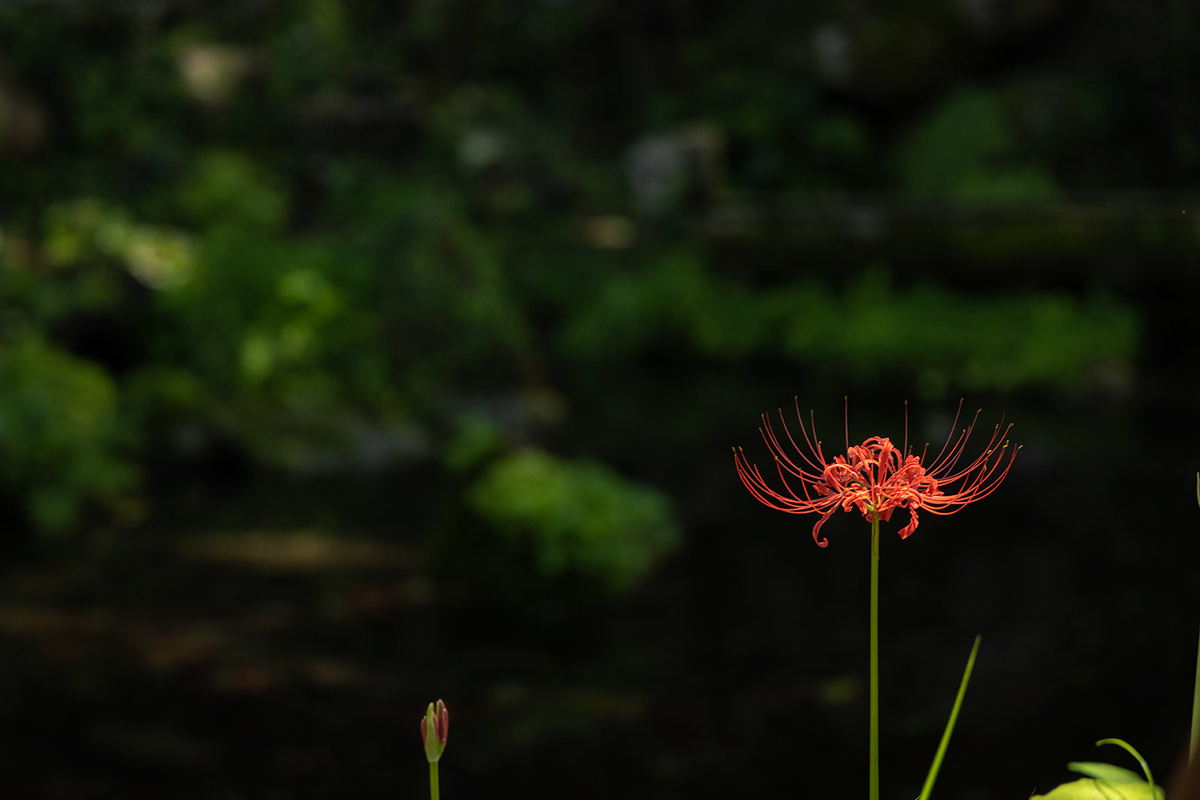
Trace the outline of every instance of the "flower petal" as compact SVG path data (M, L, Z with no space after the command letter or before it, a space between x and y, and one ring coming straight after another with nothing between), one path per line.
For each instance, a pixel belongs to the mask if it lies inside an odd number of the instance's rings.
M899 535L901 539L905 539L915 531L919 523L917 511L916 507L910 507L910 523L899 531Z

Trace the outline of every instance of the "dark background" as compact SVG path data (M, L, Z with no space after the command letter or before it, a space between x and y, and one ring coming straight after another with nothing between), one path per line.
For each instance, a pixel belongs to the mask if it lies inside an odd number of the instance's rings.
M1003 414L1023 448L1000 490L949 519L928 516L905 542L886 523L882 545L882 776L887 797L917 796L975 634L984 643L937 791L941 797L1020 799L1069 779L1067 760L1131 760L1096 739L1127 738L1165 780L1187 735L1196 650L1200 391L1195 320L1200 281L1200 11L1177 0L933 0L807 3L581 0L7 2L0 14L0 796L17 798L421 798L428 789L417 724L427 702L444 697L454 720L441 772L444 797L839 797L866 790L868 526L850 513L827 523L828 549L812 544L812 522L761 507L737 481L730 446L769 466L758 414L798 401L837 450L848 395L850 439L903 435L906 399L914 442L945 437L960 397L987 432Z

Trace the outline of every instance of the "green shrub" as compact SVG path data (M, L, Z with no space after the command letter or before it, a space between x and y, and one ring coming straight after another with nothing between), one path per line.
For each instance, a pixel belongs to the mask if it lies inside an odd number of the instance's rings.
M117 394L115 385L103 369L74 357L34 337L27 337L0 348L0 475L4 483L0 490L18 502L38 532L53 535L65 533L75 524L87 500L111 498L131 484L136 474L119 453L117 438Z
M595 578L615 591L628 587L644 576L679 543L679 531L667 500L658 492L624 478L607 467L594 462L564 460L538 450L524 449L497 460L468 492L468 501L476 511L507 535L531 545L542 573L553 576L571 572Z

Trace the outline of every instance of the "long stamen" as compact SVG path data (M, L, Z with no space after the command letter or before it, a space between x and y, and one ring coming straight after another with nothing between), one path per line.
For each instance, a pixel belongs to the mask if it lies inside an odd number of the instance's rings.
M957 425L957 421L961 413L961 409L964 399L960 397L960 402L953 421L950 427L950 431L947 440L939 454L934 460L935 463L941 460L946 451L946 449L949 445Z
M735 459L739 476L747 489L758 501L774 509L792 513L804 513L804 509L797 507L795 502L781 495L770 488L762 477L756 466L751 466L745 459L744 453L739 448L735 452Z
M811 479L800 466L795 465L787 455L777 438L771 425L770 418L764 414L761 418L764 424L760 429L760 433L763 437L773 455L777 461L782 460L789 472L801 479Z
M1018 445L1014 450L1003 470L997 475L996 471L1000 465L1000 459L985 472L984 472L965 489L957 494L944 495L930 499L923 504L923 509L937 515L949 515L969 503L986 497L996 490L1006 477L1014 462L1016 453L1022 446ZM1000 447L1001 451L1008 447L1008 442Z
M931 472L940 472L953 469L961 455L978 419L982 409L978 409L969 427L963 429L961 434L943 460L940 454L937 463L927 469ZM995 443L995 435L990 442Z
M808 457L803 449L796 442L792 436L790 429L787 425L781 409L777 409L788 440L801 458L816 474L812 479L815 479L822 471L824 467L824 462L822 458L819 463L814 461ZM798 416L804 438L806 442L809 446L809 450L815 453L815 451L808 439L807 433L804 429L802 417Z
M845 436L846 450L848 453L850 446L848 432L848 395L844 397L844 414Z
M781 486L778 490L767 483L757 466L750 464L741 448L734 448L735 464L739 478L754 498L766 506L792 514L818 513L822 516L812 531L818 544L825 545L818 532L823 524L838 508L848 512L856 509L869 519L897 508L907 508L912 518L900 534L905 539L917 526L918 510L945 516L994 492L1010 472L1019 446L1009 450L1008 436L1013 426L1002 417L981 453L971 459L965 449L982 412L978 410L968 425L958 429L963 402L959 403L950 431L936 458L929 461L930 443L926 443L919 458L914 456L910 440L908 402L904 402L904 437L901 449L886 437L873 437L854 447L849 443L848 396L844 396L845 455L827 462L815 425L815 413L810 410L808 427L804 423L797 396L794 400L804 447L794 437L781 409L778 414L786 436L778 437L769 415L762 415L761 434L774 459ZM782 441L787 441L797 453L789 454Z
M802 433L806 443L810 449L818 459L820 463L820 467L814 466L819 471L823 472L827 464L823 456L820 451L815 428L815 418L810 410L810 424L812 428L812 434L811 439L803 423L803 417L799 410L798 401L798 396L795 401L796 402L797 416L800 421Z
M930 471L939 474L939 480L946 482L952 482L965 476L986 462L988 457L997 449L997 444L1005 440L1012 427L1011 423L1001 431L1000 424L997 424L989 441L985 447L983 453L967 466L952 474L942 474L954 468L958 456L948 463L941 465Z

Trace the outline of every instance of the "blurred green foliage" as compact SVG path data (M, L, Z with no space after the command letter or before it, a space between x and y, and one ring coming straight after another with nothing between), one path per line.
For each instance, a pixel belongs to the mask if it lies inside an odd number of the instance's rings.
M186 234L161 227L134 223L124 209L108 207L93 199L51 205L47 210L44 223L44 255L49 266L81 266L107 261L122 267L137 280L151 288L165 288L185 283L191 278L194 260L190 239Z
M536 544L546 570L578 569L626 584L669 548L675 536L665 500L600 465L550 456L552 420L538 426L504 398L545 390L571 407L570 375L613 390L670 357L697 370L732 363L821 377L840 394L847 384L900 383L934 398L957 391L1080 391L1127 386L1138 353L1140 316L1100 279L1044 275L1019 283L992 268L1028 251L1076 261L1107 256L1108 245L1073 222L1018 229L936 225L905 238L906 227L838 217L862 192L885 218L908 202L952 209L1046 208L1077 189L1189 185L1176 166L1200 151L1177 124L1168 146L1150 152L1127 143L1164 126L1141 82L1120 74L1099 77L1068 58L976 71L962 65L1057 24L1052 10L974 12L965 4L930 3L864 15L851 4L634 4L492 0L395 5L300 0L217 10L196 5L0 4L0 25L17 32L0 65L0 370L0 492L34 530L69 532L87 507L154 491L139 475L202 459L219 441L259 467L305 474L417 462L484 474L470 496L482 516ZM1140 247L1181 247L1178 232L1139 218ZM816 196L821 225L787 222L788 202ZM1200 95L1181 86L1169 98L1187 110ZM626 430L645 423L633 417L603 421ZM955 68L973 76L967 83L944 79Z
M279 181L263 166L248 156L231 151L212 151L198 154L194 167L179 188L179 203L196 225L209 228L229 227L277 234L287 220L288 198Z
M930 396L939 397L952 385L974 390L1010 390L1027 386L1070 388L1087 379L1092 369L1126 364L1134 355L1140 326L1135 312L1115 299L1095 294L1081 299L1064 293L1004 292L982 299L927 283L906 289L896 288L884 270L867 270L840 291L812 278L758 290L716 275L690 253L673 253L647 269L616 276L605 282L592 304L575 319L563 337L568 354L576 358L621 360L665 344L702 358L736 360L769 355L847 374L860 381L905 374Z
M540 569L548 575L577 574L592 578L614 590L625 589L647 573L662 556L672 551L679 541L679 531L665 496L621 477L611 469L594 462L565 460L537 450L527 449L510 454L494 462L466 495L477 512L507 534L531 544Z
M0 353L0 440L2 488L4 498L23 507L33 524L46 533L63 534L76 522L83 502L92 498L109 499L130 485L136 473L131 463L122 456L116 416L117 389L109 375L102 369L31 336L6 343Z
M917 198L1000 203L1047 201L1054 198L1058 192L1053 180L1043 167L1021 158L1017 130L1009 110L997 95L968 88L953 94L916 126L901 143L898 151L899 169L904 189Z

